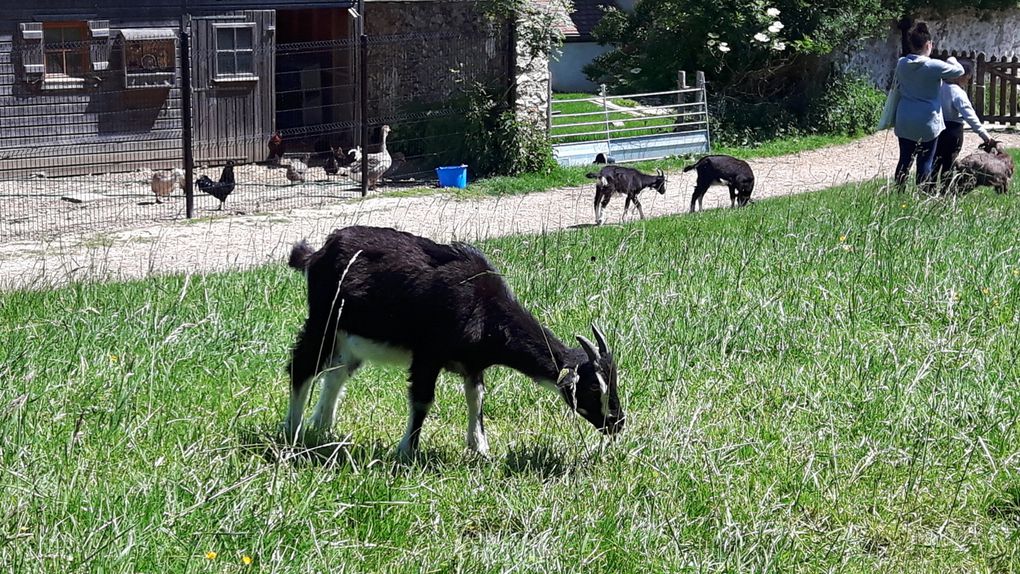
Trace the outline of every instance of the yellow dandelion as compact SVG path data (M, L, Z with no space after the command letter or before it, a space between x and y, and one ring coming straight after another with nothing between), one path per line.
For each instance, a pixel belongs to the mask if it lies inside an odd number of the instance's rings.
M205 558L208 560L214 560L217 558L218 554L214 551L207 551L205 554Z
M118 355L112 354L109 357L111 363L116 363L120 360L119 359Z
M839 241L841 242L845 242L847 238L846 235L842 235L839 237Z
M987 288L982 288L981 292L983 293L981 294L987 295L990 293L990 289L986 287Z
M243 565L247 566L252 564L253 560L250 556L246 555L242 556L241 561Z
M29 527L25 526L21 526L19 529L20 532L25 532L29 531Z
M908 204L905 203L901 204L901 208L905 209L906 207L907 209L907 205Z
M1016 276L1020 276L1020 269L1014 269L1013 271L1013 275Z

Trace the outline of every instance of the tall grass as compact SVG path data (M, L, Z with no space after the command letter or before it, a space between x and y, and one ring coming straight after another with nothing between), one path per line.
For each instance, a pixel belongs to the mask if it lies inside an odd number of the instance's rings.
M0 295L0 374L6 383L0 390L0 572L311 572L420 571L645 572L1008 572L1020 570L1020 365L1020 261L1016 245L1020 216L1014 197L978 192L958 202L888 195L868 185L642 223L488 241L481 245L526 306L565 340L596 320L605 328L617 358L629 427L615 443L606 441L533 383L502 368L489 373L486 410L492 459L478 460L464 453L465 408L457 380L445 375L423 436L424 460L414 467L394 467L392 451L403 427L406 405L403 372L369 367L352 380L338 419L338 443L323 450L328 460L295 456L272 438L286 406L286 354L304 314L303 279L280 265L242 272Z

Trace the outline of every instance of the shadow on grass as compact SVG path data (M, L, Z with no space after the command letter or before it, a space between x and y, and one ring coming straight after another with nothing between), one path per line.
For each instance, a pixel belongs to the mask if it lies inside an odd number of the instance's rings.
M410 461L401 460L397 455L395 447L378 441L370 445L360 445L351 441L350 437L337 437L308 434L296 443L290 443L277 432L253 431L241 431L239 438L239 450L261 458L270 463L303 466L319 466L336 470L345 469L356 473L374 467L388 468L396 472L403 468L408 468L436 472L450 462L448 455L442 451L423 449Z
M514 449L507 453L504 463L504 476L509 477L517 475L528 474L534 475L544 480L562 477L573 472L576 466L576 461L569 460L559 451L543 445L537 445Z

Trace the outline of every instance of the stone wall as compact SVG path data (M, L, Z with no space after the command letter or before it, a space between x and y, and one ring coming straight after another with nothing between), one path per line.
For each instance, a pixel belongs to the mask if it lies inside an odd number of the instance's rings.
M417 107L430 107L446 101L458 90L457 80L475 80L508 86L509 55L507 27L492 24L485 19L474 1L455 0L428 2L367 2L365 31L369 38L369 116L382 118L412 111Z
M983 52L989 56L1011 56L1020 54L1020 7L998 11L979 11L971 9L955 10L951 12L923 12L916 15L916 19L928 22L933 33L936 51ZM858 72L870 78L882 89L887 89L891 84L894 67L900 52L900 31L891 22L888 33L881 38L865 40L849 47L839 58L839 63L844 70Z
M524 42L517 40L515 54L515 109L518 119L545 128L547 119L551 78L549 57L545 55L531 55Z

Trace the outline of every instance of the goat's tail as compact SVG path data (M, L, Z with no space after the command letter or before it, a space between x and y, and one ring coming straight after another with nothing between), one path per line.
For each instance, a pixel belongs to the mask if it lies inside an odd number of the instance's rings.
M697 168L697 166L706 158L701 158L696 162L688 166L684 167L682 171L686 173L687 172L691 171Z
M299 271L303 271L307 269L311 255L314 253L314 249L308 244L306 240L302 240L293 246L288 262L288 265L292 268Z

